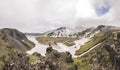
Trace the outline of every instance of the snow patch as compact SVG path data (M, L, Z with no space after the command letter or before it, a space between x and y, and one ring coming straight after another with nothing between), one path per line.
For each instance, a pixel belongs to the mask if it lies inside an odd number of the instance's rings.
M41 44L37 41L35 36L27 36L27 38L35 43L35 47L31 50L26 52L29 54L33 54L34 52L38 52L39 53L43 56L45 56L46 52L46 49L50 46L46 45L43 45Z
M84 44L90 40L91 39L85 38L81 38L81 39L74 41L76 45L77 44L84 45Z
M67 46L62 43L57 43L58 46L54 46L53 49L57 50L59 52L67 52L67 51L71 53L72 57L75 58L76 57L75 52L79 49L81 45L83 45L91 39L86 38L82 38L79 40L74 41L75 43L75 45L71 46Z
M56 46L52 46L53 48L54 49L58 51L59 52L70 52L73 58L76 58L81 56L76 56L75 53L79 48L80 50L80 46L83 45L91 39L86 38L82 38L79 40L74 41L75 43L75 45L71 46L70 47L65 45L66 44L61 43L57 43L57 45ZM46 52L46 49L50 46L41 44L37 41L35 36L27 36L27 38L35 43L35 47L31 50L26 52L29 54L33 54L34 52L38 52L39 53L43 56L45 56Z

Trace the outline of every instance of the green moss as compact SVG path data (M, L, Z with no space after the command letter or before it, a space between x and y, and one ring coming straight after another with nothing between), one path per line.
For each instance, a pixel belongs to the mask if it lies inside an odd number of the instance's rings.
M72 41L73 42L66 42L62 43L70 47L71 46L75 45L76 44Z
M100 33L99 35L91 39L89 42L85 43L85 45L82 45L79 50L77 50L75 54L78 55L79 55L85 52L91 48L104 40L105 38L103 33Z
M66 42L72 42L76 40L78 40L78 38L73 38L61 37L63 38L59 37L38 37L37 39L40 43L45 44L49 44L50 43L54 45L57 43L65 43L67 45L72 45L69 43Z
M78 70L91 70L93 67L98 65L100 63L97 61L100 61L104 63L106 60L106 63L107 61L106 66L108 62L108 66L110 64L109 55L108 53L103 46L104 46L106 42L102 42L102 44L98 46L87 54L80 58L75 58L74 60L74 64L77 64L78 68ZM96 61L94 61L92 60L96 59ZM102 55L102 59L101 57ZM101 53L101 51L102 51L102 52Z
M34 64L38 59L36 56L30 55L29 58L30 58L29 61L30 64Z
M4 62L2 61L0 61L0 70L2 70L3 65L4 67Z
M73 58L74 64L78 64L78 63L82 62L82 59L78 58L74 58L74 60Z

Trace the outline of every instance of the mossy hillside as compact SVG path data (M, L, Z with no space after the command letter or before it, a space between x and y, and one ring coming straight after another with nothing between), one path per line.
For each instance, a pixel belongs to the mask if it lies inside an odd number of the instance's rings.
M99 68L99 70L103 69L106 70L110 70L111 68L112 66L113 68L112 63L110 57L110 55L107 50L106 50L104 46L110 41L114 40L112 39L117 40L118 38L117 33L120 32L119 30L113 30L109 31L104 34L105 40L100 43L102 44L99 45L87 54L80 58L76 58L74 59L74 63L77 64L78 68L78 70L98 70Z
M78 69L79 70L90 70L91 69L90 66L90 61L88 59L80 58L74 58L73 61L74 59L74 64L77 65Z
M70 47L71 46L75 45L76 44L72 41L69 41L62 43Z
M102 43L102 44L98 46L87 54L80 58L76 58L74 59L74 63L77 64L78 68L78 70L91 70L91 69L96 67L96 70L98 65L99 67L99 63L102 63L102 61L105 66L110 65L112 64L110 64L109 55L108 53L103 46L105 45L105 42ZM104 64L104 62L108 63L109 64Z
M18 53L25 53L25 51L26 49L24 49L25 47L18 47L19 46L11 45L11 44L16 44L16 42L13 42L12 40L16 41L17 39L19 39L18 41L20 41L21 42L22 39L20 39L16 37L15 38L12 38L12 36L11 35L9 35L9 33L8 34L7 33L5 34L1 32L1 29L0 29L0 70L1 70L2 67L3 67L4 63L9 60L8 60L11 56L13 56L17 58L17 56L16 56ZM30 45L33 46L33 43L29 41L26 39L25 40L27 40L27 41L24 41L29 47ZM7 36L6 35L7 34ZM24 35L22 34L22 35ZM9 32L9 31L8 31ZM12 34L12 33L11 33ZM8 37L9 36L9 37ZM11 36L11 37L10 36ZM32 48L32 47L31 48Z
M1 35L2 36L0 33L0 57L2 57L3 58L4 57L4 59L3 60L7 60L9 58L9 56L11 56L11 55L14 51L17 51L16 49L8 48L8 47L6 47L6 42L2 39ZM0 32L1 33L1 32Z
M114 39L117 37L116 35L120 30L111 30L107 32L99 32L98 34L91 38L92 39L80 47L80 48L77 52L76 50L76 55L79 55L88 50L94 46L102 42L105 42L109 40Z
M12 56L16 57L17 59L16 54L20 53L18 52L24 53L15 49L5 48L7 47L1 47L0 52L1 50L0 57L0 70L1 70L4 65L7 60L8 62L8 59Z
M105 37L104 33L99 33L98 35L94 37L89 41L83 45L81 46L79 50L77 50L75 54L78 55L79 55L85 52L94 46L98 44L103 41L104 41Z

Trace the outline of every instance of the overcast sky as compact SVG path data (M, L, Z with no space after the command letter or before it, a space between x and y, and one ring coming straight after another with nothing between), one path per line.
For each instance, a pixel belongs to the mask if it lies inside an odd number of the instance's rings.
M0 0L0 28L14 28L18 29L23 32L43 32L57 28L62 26L73 27L73 28L78 27L88 27L100 25L104 24L105 25L109 25L120 26L120 8L119 10L120 4L120 0Z

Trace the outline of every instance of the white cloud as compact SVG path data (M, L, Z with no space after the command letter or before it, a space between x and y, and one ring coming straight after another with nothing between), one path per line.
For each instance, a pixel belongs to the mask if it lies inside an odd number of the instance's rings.
M15 28L20 30L24 32L44 32L48 30L54 29L58 27L65 26L75 27L76 26L96 26L100 24L111 25L113 25L120 26L119 22L120 16L120 10L119 8L120 4L120 0L0 0L0 27L2 28L6 27ZM110 10L102 16L97 16L95 10L97 4L99 6L97 7L102 7L104 5L108 5L106 4L110 5Z
M90 1L91 0L78 0L77 4L76 5L76 9L77 13L76 14L77 18L91 18L96 16L95 10L94 9Z

